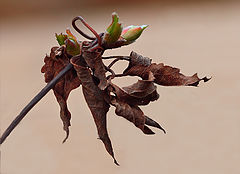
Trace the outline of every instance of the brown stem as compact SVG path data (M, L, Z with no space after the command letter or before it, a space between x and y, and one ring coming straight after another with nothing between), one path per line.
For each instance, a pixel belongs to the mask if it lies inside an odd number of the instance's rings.
M96 38L93 42L92 40L90 47L95 47L98 43L98 39ZM103 37L104 33L100 33L99 36L101 39Z
M107 79L111 78L112 79L116 77L118 77L127 76L124 74L115 74L115 73L111 68L114 64L120 60L125 60L130 61L130 57L126 56L110 56L108 57L102 57L102 59L110 59L115 58L115 60L114 60L107 66L105 66L105 69L111 73L113 74L111 76L110 74L107 78Z
M125 60L130 61L131 57L130 59L130 56L109 56L107 57L102 57L102 59L111 59L116 58L120 60Z
M127 60L124 58L118 57L120 58L117 58L114 60L109 64L108 68L111 68L114 64L120 60Z
M100 47L101 43L101 39L97 32L80 16L75 17L72 21L72 24L73 28L83 36L86 38L91 40L95 40L97 37L98 44ZM75 23L78 19L79 20L94 34L96 38L89 36L83 32L77 27Z
M110 68L106 66L105 65L105 69L111 73L113 73L111 75L107 76L107 80L108 79L112 80L115 76L116 75L114 71Z
M129 76L125 74L117 74L110 68L106 66L105 65L106 70L110 72L111 73L113 73L111 75L107 76L107 79L110 79L111 77L111 80L116 77L118 77Z
M88 35L82 31L77 27L75 22L78 20L79 20L80 16L76 17L72 20L72 25L75 30L84 37L90 40L95 40L95 38Z
M122 77L127 76L129 75L123 74L115 74L115 77Z
M33 107L49 92L55 85L69 70L73 68L73 65L69 63L59 74L44 87L23 109L20 113L12 122L5 131L0 138L0 143L1 145L13 130L20 122Z

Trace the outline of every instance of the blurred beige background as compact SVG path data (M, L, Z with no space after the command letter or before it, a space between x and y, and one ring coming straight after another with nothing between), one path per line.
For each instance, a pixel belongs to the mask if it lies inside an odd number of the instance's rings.
M69 141L64 144L60 143L65 136L59 116L59 107L51 91L27 116L8 138L1 148L1 174L60 174L99 173L109 174L156 173L179 174L239 174L240 148L240 82L239 78L240 54L239 48L240 42L240 3L232 1L130 1L121 1L114 3L110 1L59 1L1 0L0 23L0 75L1 79L0 86L1 132L5 129L20 111L41 88L45 85L43 76L40 72L45 54L49 52L51 47L57 45L54 34L64 32L67 27L71 27L71 19L80 14L99 32L104 31L111 21L111 13L116 10L125 26L133 24L150 24L138 41L130 46L119 49L107 51L105 55L129 55L131 50L152 58L154 62L162 62L166 64L181 68L182 72L188 75L198 72L201 77L207 75L213 77L211 81L205 84L201 83L199 88L185 87L157 87L161 98L148 106L142 108L146 114L159 122L167 131L166 135L155 128L156 135L152 136L143 135L141 131L125 120L115 115L112 108L108 114L108 127L117 159L121 166L115 166L111 158L106 152L102 143L98 140L95 126L89 110L85 102L80 88L72 92L69 99L69 107L72 114L72 123ZM122 86L136 80L131 78L129 79L121 79L114 81ZM124 68L125 64L120 63L119 70Z

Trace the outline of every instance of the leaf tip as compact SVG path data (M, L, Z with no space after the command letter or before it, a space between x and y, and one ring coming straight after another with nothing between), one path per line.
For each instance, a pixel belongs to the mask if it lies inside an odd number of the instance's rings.
M64 45L64 43L67 37L67 35L61 33L59 34L55 33L55 35L56 39L60 46Z
M117 13L115 12L113 12L112 15L113 22L118 22L119 21L119 17Z
M166 133L165 129L161 128L161 129L164 133L165 135Z
M212 77L208 78L206 75L205 77L201 79L205 82L207 82L212 79Z
M69 136L69 129L67 129L66 132L66 136L62 142L62 144L64 144L68 138Z
M120 165L114 157L114 162L117 166L121 166Z
M146 29L149 25L143 25L141 26L140 26L142 30Z
M212 77L209 78L205 76L206 77L200 78L198 76L196 72L192 77L192 78L199 79L195 82L187 85L190 86L198 87L198 86L200 82L200 81L207 82L210 80L211 80Z

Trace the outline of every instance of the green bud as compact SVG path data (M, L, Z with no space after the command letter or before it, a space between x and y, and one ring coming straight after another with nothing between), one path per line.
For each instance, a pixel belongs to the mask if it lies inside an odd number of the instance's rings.
M122 30L122 25L119 21L119 17L118 17L117 13L113 12L115 13L112 13L112 22L105 32L103 42L108 43L106 44L111 44L117 41L119 38L121 34Z
M148 27L148 25L136 26L130 25L132 26L129 26L123 29L122 34L121 32L121 37L122 37L126 40L127 40L126 44L129 44L133 42L137 39L139 38L142 33L144 29Z

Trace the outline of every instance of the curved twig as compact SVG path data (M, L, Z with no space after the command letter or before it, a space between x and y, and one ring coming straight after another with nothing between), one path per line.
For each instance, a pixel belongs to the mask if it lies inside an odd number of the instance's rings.
M108 81L110 79L111 80L116 77L120 77L129 76L126 74L115 74L115 72L110 68L106 66L105 65L106 70L110 72L111 73L113 73L111 75L107 76Z
M108 76L107 77L108 80L110 77L110 80L116 77L114 76L116 75L114 71L110 68L104 65L106 70L110 72L112 74Z
M78 32L84 37L90 40L94 40L97 39L99 47L101 44L101 39L97 32L91 27L89 25L81 16L79 16L75 17L72 21L72 25L74 29ZM77 27L75 23L78 19L79 20L94 34L96 38L90 36L86 34Z
M72 25L75 30L84 37L90 40L95 40L95 38L88 35L82 31L77 27L75 23L79 18L80 17L75 17L72 21Z
M128 61L130 60L122 57L118 57L120 58L117 58L110 63L108 67L109 68L111 68L114 64L120 60L128 60Z
M97 43L98 45L98 39L96 37L96 39L92 41L90 45L91 47L95 47L97 45L98 47ZM100 33L99 36L101 39L103 37L104 33Z
M13 130L20 122L33 107L49 92L55 85L69 70L73 68L73 65L69 63L59 74L44 87L23 109L20 113L12 122L5 131L0 138L0 143L1 145Z
M111 75L107 76L107 79L111 78L112 79L116 77L128 76L124 74L115 74L115 73L111 68L114 64L120 60L125 60L130 61L130 57L128 56L109 56L107 57L102 57L102 59L110 59L115 58L115 60L114 60L107 66L105 66L105 69L111 73L112 73Z

